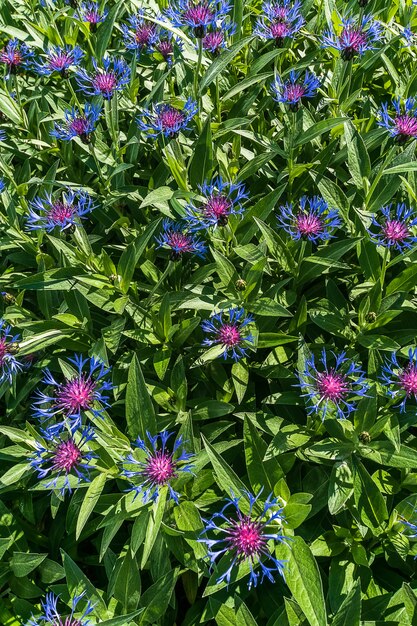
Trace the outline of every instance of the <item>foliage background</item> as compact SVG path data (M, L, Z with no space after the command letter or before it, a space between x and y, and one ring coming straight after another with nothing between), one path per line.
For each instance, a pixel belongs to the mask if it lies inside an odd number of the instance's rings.
M21 106L9 96L5 81L0 88L1 127L8 136L1 144L0 168L8 186L1 196L1 290L15 296L14 303L4 298L2 316L23 336L19 355L36 354L32 369L1 385L0 621L8 626L25 623L50 588L65 600L84 587L97 608L92 619L111 624L317 626L413 624L416 617L415 545L406 536L398 515L410 520L417 500L416 406L410 401L404 414L389 402L378 378L384 356L414 346L417 326L415 249L385 259L366 232L372 214L391 201L417 204L415 143L397 148L374 119L381 101L416 95L416 46L406 46L400 33L409 22L416 27L415 9L403 1L372 0L366 8L385 26L385 39L377 50L346 64L335 52L320 48L320 34L328 24L337 23L337 13L360 15L356 1L307 0L301 9L307 23L292 44L279 50L251 35L254 18L262 12L260 2L232 1L237 30L231 47L214 60L205 54L198 87L202 102L198 126L166 145L145 138L134 121L140 108L170 97L193 96L197 53L186 40L183 57L171 70L146 54L137 62L124 51L119 25L141 5L130 1L109 2L109 18L92 35L67 5L1 0L1 40L17 37L40 52L48 45L77 44L99 57L106 51L125 55L134 70L130 85L108 106L95 134L96 163L89 147L78 141L57 143L49 134L53 123L74 100L66 80L41 78L30 72L19 78ZM76 352L100 357L113 368L114 398L104 421L96 420L98 467L91 487L83 483L65 500L42 486L27 461L38 431L30 408L45 365L59 376L60 360ZM196 541L203 526L200 517L221 508L224 497L243 484L255 492L262 486L285 500L286 530L297 537L289 554L287 585L281 580L248 591L245 579L220 589L209 576L202 545ZM173 261L154 244L163 216L178 217L199 184L215 174L245 183L250 195L243 218L206 234L211 250L206 260ZM179 506L160 500L153 508L128 494L117 465L134 437L148 429L181 431L196 453L195 476L184 482ZM323 346L359 359L374 387L349 421L308 419L295 374L311 350L318 355ZM71 234L33 234L24 229L29 202L38 194L65 186L83 187L97 199L97 209ZM292 242L276 225L278 205L304 195L320 194L341 212L343 223L334 240L318 247ZM217 309L240 305L255 316L256 350L237 364L217 358L202 348L200 322ZM269 88L275 72L292 68L314 70L323 80L319 96L294 114L273 102Z

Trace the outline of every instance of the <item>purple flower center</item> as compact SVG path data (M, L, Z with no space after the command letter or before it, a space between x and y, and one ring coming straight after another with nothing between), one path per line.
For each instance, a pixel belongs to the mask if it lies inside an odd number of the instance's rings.
M97 73L92 82L94 88L104 94L108 94L113 92L117 85L117 79L113 72L105 72L101 73Z
M80 410L86 410L92 406L95 396L96 382L90 378L83 376L77 377L60 386L57 395L56 404L64 408L69 415L79 413Z
M100 22L100 16L97 10L92 9L84 13L84 20L92 24L96 24Z
M177 132L178 126L182 124L185 118L182 112L170 106L166 106L159 114L159 121L161 126L164 131L171 131L173 134Z
M281 39L285 37L289 34L290 30L287 24L284 22L279 21L279 22L272 22L270 28L272 36L276 39Z
M5 363L6 356L9 352L9 346L7 341L6 338L0 338L0 366L1 366Z
M215 217L218 222L222 224L227 222L229 211L231 207L231 203L229 199L225 196L221 195L213 195L208 199L204 208L204 214L208 217Z
M68 618L65 618L65 622L62 622L62 619L60 619L60 624L59 622L58 626L83 626L82 622L79 620L74 619L70 617L66 617Z
M62 201L56 201L48 213L48 218L55 223L60 225L64 225L68 220L71 220L76 213L75 207L71 204L67 204Z
M201 26L205 26L214 19L214 14L211 10L209 6L206 2L202 2L202 3L196 6L189 6L183 15L184 19L189 21L196 27Z
M163 40L158 43L157 48L158 52L160 52L165 59L171 55L173 54L173 46L171 42L167 40Z
M304 95L306 90L304 86L299 84L287 84L284 88L284 96L287 100L292 101L297 101L301 99Z
M80 461L82 454L79 448L75 443L73 439L68 439L70 440L59 443L54 453L54 468L65 471L68 474ZM60 620L60 621L62 625L62 620ZM72 622L70 622L71 626L72 626ZM65 624L67 624L66 620Z
M288 12L287 8L279 6L277 6L273 8L274 18L278 21L286 21L288 16Z
M398 134L403 136L412 137L417 136L417 118L406 114L405 115L401 115L395 119L394 123Z
M253 520L248 516L246 516L237 521L233 521L233 527L227 532L229 541L231 545L236 551L237 555L243 559L253 557L260 554L266 544L266 540L261 531L262 527L260 523Z
M85 135L87 132L89 126L88 122L86 118L82 116L78 117L76 117L69 125L69 130L70 130L80 136Z
M214 31L205 35L202 42L203 44L203 48L211 50L216 51L221 48L224 42L224 34L220 31Z
M175 469L175 463L172 458L172 455L163 451L158 451L146 461L146 466L144 473L151 481L160 485L166 484L170 479L176 476Z
M144 23L137 27L135 33L135 40L138 45L142 47L147 46L150 42L152 38L155 33L155 25L148 23Z
M6 64L10 66L17 66L21 63L23 59L21 54L19 50L7 51L3 50L0 55L0 60Z
M192 245L191 238L187 235L183 233L171 231L167 236L167 244L174 249L179 253L188 251Z
M313 214L308 214L300 213L296 218L296 227L301 235L316 235L323 231L323 223L321 219L317 216Z
M48 67L52 70L61 70L65 69L72 64L72 58L67 54L63 53L55 56L52 56L48 63Z
M328 372L324 372L317 375L317 388L320 395L327 400L336 402L342 399L345 394L349 391L349 386L345 376L332 371Z
M408 396L417 395L417 366L413 364L410 364L399 374L400 384Z
M237 325L228 323L230 324L223 324L218 333L218 337L221 343L229 348L238 345L242 341L242 337L239 329Z
M393 242L399 242L405 239L410 236L410 232L408 228L406 223L399 220L392 219L394 220L387 220L385 224L382 229L382 231L387 240Z
M367 36L362 30L348 27L348 28L343 29L339 39L341 47L353 50L355 53L359 52L362 46L366 45L367 41Z

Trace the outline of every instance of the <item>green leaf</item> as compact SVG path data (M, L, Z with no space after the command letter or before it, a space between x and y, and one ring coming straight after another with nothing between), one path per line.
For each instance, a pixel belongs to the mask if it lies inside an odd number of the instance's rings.
M78 539L95 506L96 505L105 485L107 477L106 473L103 472L96 476L90 484L86 492L79 511L76 528L76 539Z
M414 264L404 270L395 278L387 285L386 292L387 296L394 293L401 291L405 292L410 290L416 286L417 282L417 273Z
M159 491L159 495L153 505L150 514L145 536L141 564L141 569L143 569L147 562L160 530L161 523L164 515L167 495L167 487L162 487Z
M231 62L241 49L249 43L252 39L252 37L247 37L242 39L231 47L230 49L223 51L220 55L209 67L200 81L199 86L199 91L201 95L204 91L227 66L231 64Z
M236 496L246 490L246 487L232 469L222 457L206 439L202 434L202 436L204 445L211 463L216 474L219 486L226 492L227 496L230 496L232 491Z
M257 626L257 623L246 605L243 602L239 607L239 608L236 614L238 626Z
M95 605L95 611L100 619L107 617L107 609L100 594L78 566L61 547L61 551L66 578L69 592L72 597L86 591L88 599Z
M178 575L178 570L171 570L159 579L144 592L141 598L140 606L144 608L144 613L140 616L139 625L148 624L154 624L165 614L171 599L174 588Z
M121 278L120 281L120 287L123 293L127 293L137 264L146 248L147 245L160 223L162 218L159 218L148 225L143 234L137 238L126 247L121 256L118 264L117 271Z
M136 609L140 600L141 590L141 582L138 564L136 558L131 553L128 549L122 561L121 567L118 570L114 588L114 598L119 601L123 607L123 611L127 611Z
M358 462L354 479L354 495L355 503L361 516L361 519L365 525L369 526L372 530L377 531L381 525L388 517L388 513L385 501L377 486L361 462Z
M145 438L147 430L154 434L157 430L155 412L153 404L150 395L146 386L145 381L137 355L135 353L129 367L127 388L126 393L126 419L130 438L135 439L138 437Z
M34 570L45 560L48 555L46 554L39 554L19 552L13 552L13 555L9 563L11 569L13 573L17 578L21 578L26 576Z
M246 415L244 423L244 436L246 465L253 493L257 493L261 487L266 487L269 493L273 493L275 484L283 475L283 472L277 460L272 458L268 461L264 461L267 445L261 438L256 428L250 419Z
M364 142L361 136L356 129L351 121L345 124L345 133L349 170L353 180L357 188L362 189L364 184L363 179L365 178L369 178L371 171L371 165L368 153Z
M193 155L190 162L189 171L189 177L192 187L196 188L199 184L203 184L206 179L209 179L213 169L213 150L211 128L211 119L209 115L206 120L201 133L196 143L193 148Z
M359 626L360 622L361 606L361 598L360 579L354 582L352 587L333 619L332 626Z
M138 610L131 613L125 615L100 622L100 626L125 626L131 621L142 613L145 609L143 608Z
M328 491L328 502L329 512L333 515L337 514L345 505L346 501L350 498L353 493L353 474L350 463L346 461L334 463L330 476Z
M119 0L111 9L103 24L100 25L100 29L98 30L96 48L96 58L101 60L105 53L107 49L113 30L115 21L116 21L119 11L123 3L123 0Z
M296 139L294 143L294 147L300 146L305 144L320 136L324 133L330 130L335 127L346 123L349 120L346 118L329 118L315 123L311 126Z

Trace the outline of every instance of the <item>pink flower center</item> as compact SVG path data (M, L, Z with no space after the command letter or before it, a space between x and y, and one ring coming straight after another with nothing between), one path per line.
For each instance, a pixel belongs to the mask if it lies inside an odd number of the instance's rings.
M273 8L273 10L274 16L277 21L285 21L287 18L288 14L288 10L284 7L277 6Z
M173 132L177 132L178 126L182 124L184 120L184 114L180 111L172 107L168 106L162 110L159 115L159 120L161 125L164 130L170 130Z
M367 41L366 33L360 30L356 30L351 28L347 28L342 31L339 41L342 47L351 49L358 52L362 46L366 45Z
M153 35L155 31L155 27L151 24L147 24L145 23L138 27L135 32L135 40L138 45L143 47L149 44Z
M417 365L409 364L401 373L399 376L401 386L402 386L408 396L413 395L417 395Z
M285 86L284 92L284 96L285 96L287 100L297 101L299 100L304 96L305 92L305 88L303 85L297 84L289 84Z
M399 135L409 136L412 137L417 136L417 118L406 114L400 116L395 119L394 123L397 131Z
M96 382L90 378L83 376L75 378L60 386L57 395L57 405L61 407L69 414L76 414L81 410L85 410L91 407L94 401L95 397Z
M296 219L296 226L299 232L303 235L315 235L323 231L323 223L321 219L317 216L313 214L300 213Z
M88 128L88 122L86 118L81 116L80 117L76 117L69 125L69 129L74 132L78 135L85 135Z
M48 217L57 224L62 225L66 223L67 221L72 219L76 212L75 207L72 205L61 201L57 201L52 207L48 213Z
M60 621L58 626L83 626L81 621L79 620L74 619L70 617L66 617L68 618L65 618L65 622L62 622L62 620L60 617Z
M222 221L222 219L227 218L231 207L231 201L225 196L219 195L217 196L211 196L207 201L204 210L205 215L215 217L218 221Z
M53 464L55 468L62 470L68 473L81 461L82 454L79 448L75 443L73 439L68 439L70 440L59 443L54 453L54 462Z
M207 34L203 39L203 48L205 49L216 50L222 47L224 41L224 37L222 31L214 31Z
M52 56L48 64L51 69L63 69L70 65L71 65L72 61L70 57L66 54L59 54L61 55Z
M166 40L160 41L157 47L157 49L160 53L165 58L173 54L173 46L171 42Z
M171 232L167 241L168 245L174 248L180 252L184 252L188 250L191 244L190 239L187 235L177 232Z
M261 523L252 520L248 515L236 522L233 522L233 528L228 532L230 543L240 557L245 558L252 557L259 554L265 546L266 541L261 532Z
M349 384L344 375L338 374L333 371L327 372L319 373L317 377L317 387L319 394L324 398L336 402L343 398L343 397L349 390Z
M207 3L203 3L196 6L189 6L187 10L184 13L183 18L191 22L196 26L203 26L207 24L214 19L214 13L210 9Z
M16 50L9 52L5 52L7 51L3 50L0 56L0 60L6 64L11 66L15 66L19 65L22 61L23 60L20 51Z
M410 236L410 231L405 223L398 220L387 220L382 230L383 233L387 240L394 242L398 242L403 240Z
M280 22L275 22L271 24L270 28L272 36L276 39L281 39L285 37L290 33L288 25L284 22L278 21Z
M100 21L100 17L99 13L95 10L91 10L86 12L84 16L84 20L93 24L99 23Z
M4 364L6 356L8 353L8 344L6 338L0 338L0 367Z
M175 463L172 458L172 455L162 451L158 451L146 461L146 467L144 472L151 481L160 485L166 484L170 479L176 476L175 469Z
M115 89L117 85L117 80L115 75L111 72L105 72L101 73L97 73L92 82L93 86L98 90L104 94L112 93Z
M222 344L228 347L232 347L237 345L241 342L242 338L240 331L237 325L232 324L228 323L230 324L225 324L219 329L218 333L218 337Z

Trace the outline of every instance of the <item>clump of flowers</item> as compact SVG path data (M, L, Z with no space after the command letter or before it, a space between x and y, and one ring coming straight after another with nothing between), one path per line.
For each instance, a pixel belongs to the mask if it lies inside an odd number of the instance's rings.
M177 136L180 131L189 130L191 121L198 111L197 103L189 97L183 107L179 108L167 103L154 104L152 110L144 109L136 119L138 125L141 131L147 133L150 137L154 138L160 135L169 138Z
M77 46L73 48L66 46L63 48L56 46L53 48L48 50L46 54L46 58L36 62L34 62L33 67L38 74L48 76L56 72L60 73L64 77L68 77L70 67L77 67L84 55L84 52Z
M226 571L217 578L217 583L226 582L229 586L233 571L243 563L248 563L250 570L248 588L254 587L266 577L272 582L276 582L273 575L278 574L284 578L285 561L277 559L271 551L273 544L284 543L288 540L283 533L282 528L284 521L283 510L279 505L278 500L270 494L261 508L257 511L260 492L255 496L248 491L239 496L226 499L226 505L209 519L203 520L205 524L204 536L198 540L208 547L208 556L213 567L220 557L228 557L229 561ZM249 514L243 514L240 504L243 497L249 501ZM228 510L232 507L233 511L230 515Z
M85 68L78 68L76 75L76 79L80 90L86 95L91 96L100 95L104 98L110 100L116 92L123 89L130 81L131 75L131 71L129 66L124 59L118 58L103 57L102 62L102 67L99 67L96 59L92 58L93 72L89 73Z
M25 43L21 42L17 39L11 39L0 52L0 63L3 63L7 69L7 75L14 74L20 69L27 69L31 67L32 60L34 53Z
M207 320L204 320L201 325L202 329L208 336L203 340L203 345L210 347L216 345L222 346L223 350L223 356L225 359L230 356L233 360L237 361L246 356L248 349L254 340L253 335L245 328L254 321L253 316L246 314L243 308L235 307L228 310L227 314L223 311L213 315Z
M166 486L171 498L178 504L180 495L172 486L171 482L177 478L183 473L191 473L193 465L189 462L194 455L186 451L183 445L182 435L176 439L171 452L167 446L168 439L175 433L164 431L154 436L147 432L147 436L150 443L150 448L144 440L138 437L134 445L141 452L139 460L136 453L130 453L124 461L124 465L134 469L123 468L123 475L134 481L129 489L135 493L135 498L140 494L144 502L154 501L158 498L160 489Z
M43 198L39 196L34 199L30 204L29 211L29 215L27 219L27 226L29 230L44 230L49 233L53 231L55 228L59 228L62 232L79 224L81 219L95 208L94 201L88 193L82 190L74 190L67 188L59 198L55 198L50 194L47 193Z
M378 220L376 216L373 217L372 224L377 230L368 230L372 241L379 245L390 248L394 248L401 252L405 249L409 249L417 242L417 238L411 230L417 226L417 216L415 210L402 203L398 203L394 211L391 204L381 208L382 218Z
M89 471L92 467L90 462L95 456L88 443L95 439L95 433L91 427L84 427L79 430L75 430L71 433L64 431L57 433L54 428L43 430L45 445L36 442L36 450L29 464L36 470L39 479L50 477L48 481L44 483L46 487L59 488L61 494L72 491L70 476L77 476L78 482L83 481L89 482Z
M395 112L393 116L388 113L388 103L383 103L379 112L379 118L378 125L386 129L399 145L404 145L409 140L417 138L417 102L415 98L407 98L402 106L399 98L396 98L391 102Z
M228 0L172 0L165 12L165 13L176 27L181 27L185 26L192 29L195 37L199 38L203 38L209 26L215 27L217 23L225 19L231 10L231 6Z
M74 106L71 110L64 110L65 121L60 123L55 121L54 128L50 134L59 139L65 141L70 141L78 136L83 143L88 145L91 141L91 134L95 131L97 123L101 116L102 108L87 102L84 106L84 113Z
M13 335L11 327L5 320L0 319L0 383L6 380L11 384L14 376L21 371L24 367L22 363L16 356L19 350L19 346L20 336L17 334Z
M68 358L69 363L76 367L73 375L65 378L64 382L58 382L48 368L44 370L43 383L51 388L48 394L37 390L34 405L34 416L43 422L49 420L63 416L63 421L58 423L54 427L54 432L62 430L68 424L72 431L80 427L83 415L88 411L96 417L101 417L109 404L108 392L113 389L109 376L110 371L101 360L94 357L84 359L82 355L75 355L74 358Z
M194 254L203 259L207 252L206 244L199 239L189 231L187 225L181 222L176 222L166 219L163 223L163 230L161 234L155 238L158 244L157 248L163 248L171 250L171 260L178 260L186 253Z
M300 12L301 8L301 2L289 0L274 1L270 2L264 2L262 8L263 14L257 19L254 30L254 34L263 39L274 40L277 47L282 47L286 39L292 38L302 27L305 21Z
M305 369L297 374L300 382L299 386L303 392L302 396L307 397L308 401L307 411L309 415L313 413L320 415L322 420L335 414L338 419L347 419L356 407L355 397L365 397L370 385L365 379L365 373L357 362L346 357L346 351L339 354L332 352L334 365L328 366L328 357L325 349L323 349L319 361L321 366L317 367L314 355L306 360Z
M288 203L280 207L280 212L277 217L279 226L285 230L294 240L307 239L315 243L319 241L325 241L333 237L333 231L341 225L341 222L338 210L329 208L327 203L321 196L302 196L299 201L299 206L295 207L292 203Z
M299 105L303 98L312 98L317 94L317 90L320 85L320 80L312 72L306 71L302 80L300 80L301 72L290 70L289 79L284 80L279 76L277 76L271 86L272 93L275 101L288 105L291 110L297 110Z
M410 348L408 352L408 363L401 365L398 361L396 352L391 353L390 358L385 360L382 370L381 379L387 386L386 390L390 397L402 399L399 405L401 412L405 411L407 401L413 397L417 401L417 348Z
M90 31L93 32L96 30L98 24L105 21L107 17L108 13L107 9L100 10L100 5L96 2L82 2L78 10L75 15L79 20L88 23Z
M331 47L337 49L341 54L342 59L348 61L352 59L357 55L362 56L366 51L375 49L377 44L382 39L382 26L369 15L364 15L359 22L354 18L348 18L342 19L342 29L340 34L336 34L333 30L329 29L323 33L322 42L323 47Z
M82 614L76 617L77 607L80 601L85 595L85 591L71 599L71 614L65 617L62 613L58 611L58 602L59 598L52 593L46 594L45 601L41 602L43 612L41 616L37 618L32 618L27 624L27 626L45 626L50 623L53 626L90 626L91 623L87 616L92 613L94 606L89 600Z
M234 183L223 181L221 175L215 179L209 182L205 181L199 188L203 200L201 204L197 205L191 202L186 205L186 214L185 219L192 231L204 230L210 227L225 226L228 222L230 215L241 215L244 211L243 203L248 197L244 184L240 183Z

